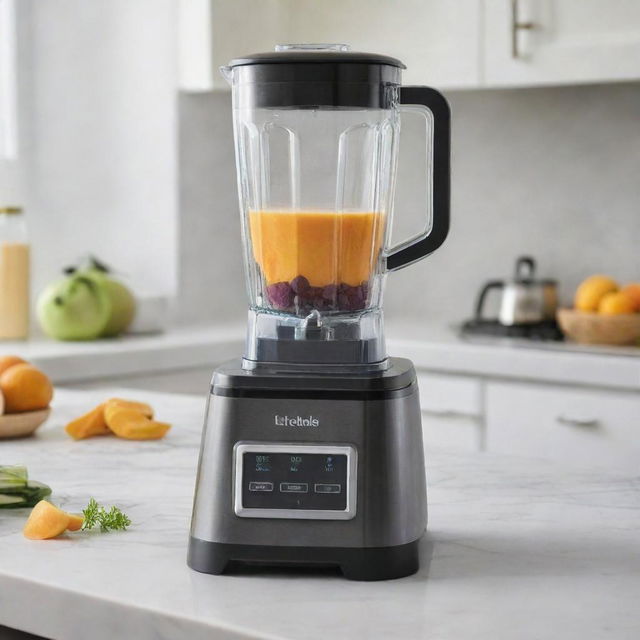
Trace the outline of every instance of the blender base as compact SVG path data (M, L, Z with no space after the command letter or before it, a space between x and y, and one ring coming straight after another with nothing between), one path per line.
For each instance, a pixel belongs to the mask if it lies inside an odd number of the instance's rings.
M373 581L399 578L415 574L419 567L419 541L391 547L367 548L313 547L289 547L231 544L204 541L191 537L189 546L188 565L193 569L199 572L219 575L225 573L231 573L240 566L338 567L346 579L359 581Z
M268 365L246 370L238 359L224 365L215 371L202 441L187 563L197 571L216 574L226 573L239 564L322 566L338 566L349 580L377 580L397 578L415 573L419 567L418 542L427 528L426 481L420 407L415 371L411 361L391 357L384 368L372 371L325 373L317 367L295 372L280 371Z

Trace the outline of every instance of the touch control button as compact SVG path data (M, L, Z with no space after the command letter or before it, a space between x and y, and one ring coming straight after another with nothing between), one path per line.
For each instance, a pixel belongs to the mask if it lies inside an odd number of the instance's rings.
M254 492L269 492L273 491L273 482L257 481L253 482L249 482L249 491Z
M328 494L337 494L341 493L341 484L331 484L319 483L314 486L315 493Z
M293 493L308 493L308 483L297 483L281 482L280 485L280 492Z

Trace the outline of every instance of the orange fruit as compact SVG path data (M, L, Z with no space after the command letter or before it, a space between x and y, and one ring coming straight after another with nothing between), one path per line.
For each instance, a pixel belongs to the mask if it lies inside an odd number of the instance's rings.
M635 309L636 311L640 311L640 283L630 283L621 289L621 291L630 297L634 301Z
M596 311L602 298L607 294L618 290L618 284L612 279L606 276L600 275L593 275L583 281L577 289L574 302L576 309L583 311Z
M13 355L8 355L0 357L0 375L6 370L13 366L17 364L22 364L27 362L20 357Z
M627 294L620 291L606 294L601 300L598 306L598 313L605 315L616 315L634 313L635 309L635 304L633 299Z
M6 413L13 413L43 409L48 406L53 396L53 387L50 380L43 372L29 364L15 364L0 375L0 389L4 396Z

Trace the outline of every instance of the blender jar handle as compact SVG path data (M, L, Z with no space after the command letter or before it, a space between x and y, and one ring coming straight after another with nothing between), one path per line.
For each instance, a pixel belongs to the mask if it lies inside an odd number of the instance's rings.
M418 86L404 86L400 89L400 104L420 107L433 122L432 175L427 177L432 189L431 226L422 233L392 248L386 257L386 270L393 271L405 267L429 255L441 246L448 234L450 221L450 109L445 97L433 88Z

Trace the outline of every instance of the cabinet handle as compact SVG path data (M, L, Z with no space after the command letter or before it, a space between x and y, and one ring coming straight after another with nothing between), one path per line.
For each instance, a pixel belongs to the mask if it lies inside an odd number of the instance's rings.
M556 421L560 424L579 427L582 428L594 428L598 427L600 423L598 419L585 419L569 418L565 416L561 415L556 418Z
M425 409L421 409L421 413L426 416L439 417L460 417L476 419L480 416L469 413L454 410L450 410L444 409L445 410Z
M532 21L523 22L519 21L518 15L519 11L519 0L511 0L511 54L513 59L517 59L520 58L520 54L518 44L518 35L520 30L533 30L536 26Z

